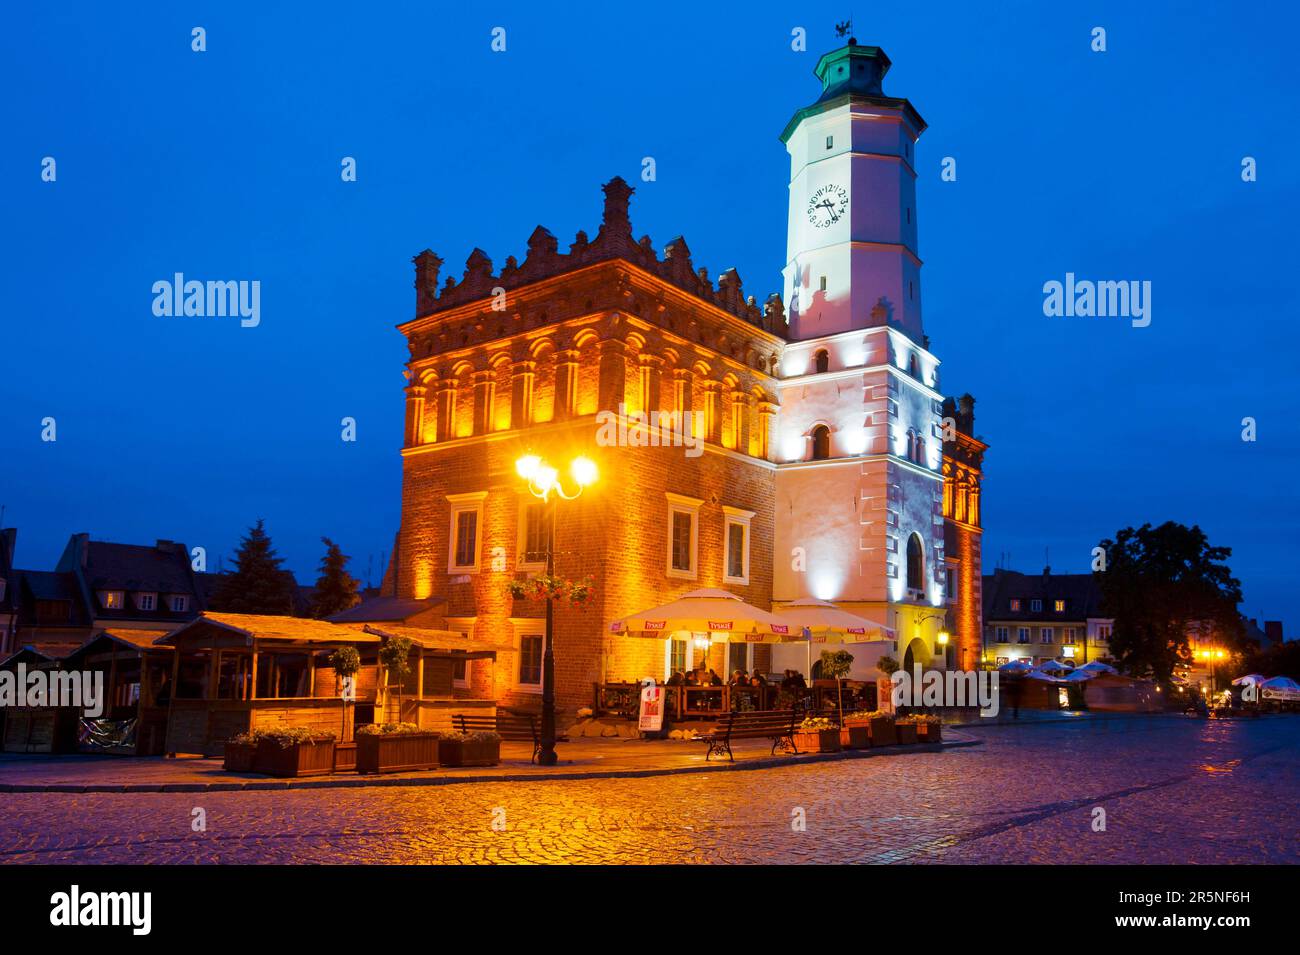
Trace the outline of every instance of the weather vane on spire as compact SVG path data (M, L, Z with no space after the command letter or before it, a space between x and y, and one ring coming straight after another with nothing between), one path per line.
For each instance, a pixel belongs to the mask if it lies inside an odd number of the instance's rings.
M840 38L848 36L852 28L852 24L851 19L836 24L835 27L836 36Z

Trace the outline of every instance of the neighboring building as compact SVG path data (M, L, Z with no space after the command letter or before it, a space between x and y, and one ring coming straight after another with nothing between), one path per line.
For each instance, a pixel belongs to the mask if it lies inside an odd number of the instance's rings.
M966 393L955 404L951 398L945 399L942 412L945 431L943 457L946 580L945 589L952 633L948 666L966 669L977 667L982 655L983 630L982 561L982 527L981 504L983 455L988 446L974 436L974 398Z
M100 631L142 629L163 633L197 616L206 605L184 544L161 539L152 546L93 541L85 533L72 535L54 571L7 570L4 575L12 622L2 651L9 654L26 645L56 659L67 655ZM5 566L11 567L16 531L8 528L0 542L7 553Z
M1053 574L1048 566L1041 575L1031 575L1000 569L983 578L984 658L988 664L998 665L1021 658L1038 664L1050 660L1068 660L1078 665L1109 656L1109 643L1114 621L1100 615L1101 593L1092 574Z
M829 600L898 631L898 643L854 646L854 676L871 676L881 653L929 666L946 665L937 637L951 611L972 667L979 624L978 482L984 445L969 433L974 399L962 399L968 424L945 446L937 361L922 330L913 151L925 124L907 100L885 96L881 84L890 62L881 49L851 43L817 63L822 97L794 115L782 137L791 156L786 298L747 299L734 269L712 281L678 236L658 256L649 237L634 239L628 209L633 189L619 177L606 184L603 220L594 240L580 231L565 254L545 228L534 229L522 264L510 256L498 272L479 248L470 254L463 277L438 284L442 260L428 250L415 257L416 318L399 326L408 342L402 524L383 591L409 600L445 599L445 626L498 646L498 666L474 671L474 689L513 704L536 703L540 690L544 607L507 596L507 581L543 570L549 518L515 473L515 460L532 452L563 468L579 453L595 460L602 478L576 501L559 503L555 530L557 575L594 578L594 600L580 611L559 603L555 616L557 700L565 711L590 704L596 682L656 677L702 662L716 670L804 668L803 646L709 645L707 641L610 636L607 623L703 587L719 587L765 609L810 595ZM649 412L699 421L697 454L663 444L646 419ZM966 488L967 512L944 519L945 460L955 489ZM604 439L612 422L626 438L619 447ZM952 608L945 590L950 578L960 583Z
M14 645L17 617L17 599L18 591L16 575L13 565L13 559L16 542L16 528L0 528L0 660L3 660L19 649Z

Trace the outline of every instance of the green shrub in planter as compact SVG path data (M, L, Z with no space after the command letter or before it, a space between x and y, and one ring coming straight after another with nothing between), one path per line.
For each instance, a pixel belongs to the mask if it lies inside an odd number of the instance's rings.
M357 751L356 766L359 773L407 772L434 769L439 766L439 733L423 729L412 723L370 724L359 728L356 733Z
M253 771L279 777L293 777L329 774L333 772L335 735L304 726L296 726L259 731L253 762Z

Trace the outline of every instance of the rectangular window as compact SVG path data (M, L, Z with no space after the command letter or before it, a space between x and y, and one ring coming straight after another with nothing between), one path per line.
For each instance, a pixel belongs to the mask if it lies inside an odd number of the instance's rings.
M666 572L669 577L692 580L697 578L698 529L698 512L702 500L668 492L667 564Z
M1042 603L1041 599L1033 599L1031 602L1031 612L1037 613L1042 611Z
M1040 628L1040 642L1043 644L1052 644L1054 641L1054 629L1049 627Z
M824 275L820 277L820 291L827 291L827 277Z
M1018 628L1018 642L1022 644L1026 644L1030 643L1030 630L1026 627Z
M833 136L827 136L826 141L826 149L829 150L833 148Z
M685 672L687 664L687 648L688 642L684 640L671 640L669 658L669 678L674 673Z
M754 512L723 505L725 525L724 582L746 585L749 583L750 543L750 525Z
M115 591L103 591L99 593L100 602L103 609L122 609L124 604L124 596L123 592Z
M729 643L728 647L727 664L727 672L724 676L724 680L729 681L732 674L737 670L748 673L749 669L748 659L749 645L742 643Z
M171 598L171 610L176 613L187 612L188 608L188 597L184 595L173 595Z
M996 639L998 643L1009 643L1009 627L996 627Z
M519 684L525 687L540 687L542 682L542 663L544 636L540 634L523 634L520 638L520 645Z
M470 687L470 670L468 666L468 660L464 659L455 659L452 663L452 675L454 685L460 687Z
M550 527L552 516L552 508L547 504L537 501L524 502L521 512L520 564L545 564L549 545Z
M1074 645L1076 642L1076 628L1065 628L1063 632L1063 644L1068 645Z
M1100 641L1109 641L1112 631L1112 626L1100 625L1097 630L1097 639Z
M1021 600L1017 598L1010 599L1010 612L1020 612L1021 608Z
M488 492L477 492L467 494L447 495L450 506L450 519L448 561L448 574L476 573L479 569L482 547L483 504Z
M1057 613L1065 613L1065 601L1062 599L1058 599L1054 601L1054 611Z
M142 611L154 611L156 604L156 595L151 593L137 594L137 606Z

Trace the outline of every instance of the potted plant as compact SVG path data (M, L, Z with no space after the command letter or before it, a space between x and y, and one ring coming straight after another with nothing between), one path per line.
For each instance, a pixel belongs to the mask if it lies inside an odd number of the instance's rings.
M831 720L820 717L807 717L797 727L794 734L795 750L812 753L840 751L840 734L838 728Z
M892 714L894 710L892 675L900 669L900 663L890 655L884 655L877 661L876 668L882 675L877 681L877 707L882 712Z
M868 723L864 721L855 721L847 717L840 727L840 744L842 749L860 749L869 747L871 743L870 732Z
M439 732L425 730L414 724L400 722L368 725L359 728L356 733L357 751L356 767L359 774L420 771L439 767Z
M895 722L895 729L897 737L898 744L915 744L918 740L917 724L914 717L906 716L899 719Z
M356 646L343 646L333 650L327 661L336 674L341 702L342 718L340 735L335 750L335 771L350 771L355 768L355 741L348 739L348 704L355 701L355 691L353 682L360 668L360 655Z
M260 732L253 762L253 771L273 776L293 778L305 776L326 775L333 772L335 735L305 726L294 726Z
M250 773L254 771L254 758L261 732L253 730L248 732L239 734L226 741L225 746L223 768L229 772Z
M895 744L897 740L895 721L892 714L878 710L866 713L850 714L846 719L846 723L851 726L865 726L867 731L870 746L875 747Z
M836 689L837 709L842 723L843 715L843 706L842 685L843 679L849 675L854 658L852 654L844 650L835 651L823 650L820 655L821 671L822 676L833 680Z
M387 681L392 678L396 678L397 702L397 717L400 723L402 712L402 689L405 679L411 673L410 655L413 644L410 638L403 636L395 636L388 639L378 651L378 658L386 673L386 689L394 686Z
M942 723L938 716L926 714L915 714L904 718L902 722L909 723L915 726L916 736L916 741L920 743L937 743L942 741Z
M496 732L486 731L457 732L440 731L438 743L438 758L441 765L451 767L482 766L491 766L500 763L500 736Z

